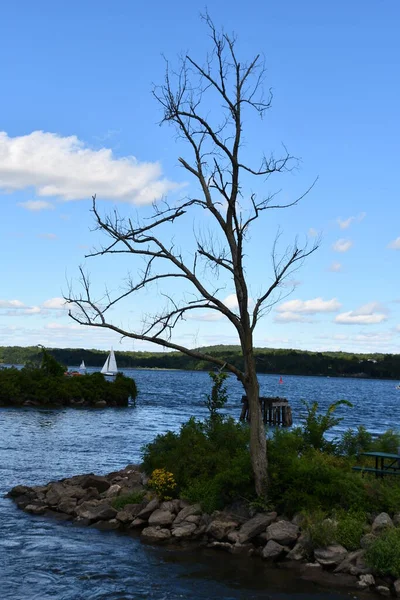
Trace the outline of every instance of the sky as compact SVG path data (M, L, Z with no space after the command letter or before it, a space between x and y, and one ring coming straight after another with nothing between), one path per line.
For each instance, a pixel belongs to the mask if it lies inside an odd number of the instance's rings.
M159 350L163 348L121 337L112 332L82 326L70 319L63 297L79 289L79 265L89 272L96 297L101 299L105 286L115 294L126 282L127 272L134 280L143 264L131 256L84 257L107 240L95 229L90 199L95 193L103 216L116 208L124 216L148 217L151 203L166 198L172 204L197 192L195 183L177 161L180 156L191 158L190 150L168 125L159 126L163 114L152 94L153 86L163 82L166 58L173 67L186 52L202 64L211 46L208 32L199 15L206 9L204 3L182 1L142 3L125 0L71 0L67 2L17 0L0 4L0 345L23 346L41 344L51 347L113 348L123 350ZM254 344L261 347L396 353L400 353L400 210L399 205L400 107L400 3L396 0L339 0L335 2L250 0L246 2L214 0L207 8L216 26L237 35L237 53L242 61L261 53L267 67L265 86L273 90L273 105L262 122L251 111L245 114L243 155L254 165L263 154L280 153L283 143L291 154L300 158L299 168L266 181L243 180L244 203L253 191L259 194L278 192L284 204L303 193L317 177L316 185L296 207L277 211L266 211L256 223L246 246L246 270L252 299L271 281L271 248L278 230L280 253L295 239L321 240L319 249L292 275L284 294L255 328ZM191 347L238 343L232 325L200 311L179 325L173 341ZM129 330L141 329L144 317L163 306L166 294L178 296L182 288L157 284L113 309L113 322ZM193 211L165 232L190 257L194 232L204 234L210 226L206 216ZM221 300L234 310L236 301L231 281L213 282ZM211 116L218 116L219 105L207 107Z

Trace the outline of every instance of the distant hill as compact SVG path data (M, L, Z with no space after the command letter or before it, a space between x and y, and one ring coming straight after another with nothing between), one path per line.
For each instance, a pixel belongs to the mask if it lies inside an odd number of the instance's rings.
M257 372L263 373L332 376L345 377L367 377L371 378L400 379L400 355L375 353L361 354L338 352L315 352L291 349L256 348ZM209 370L214 367L208 362L197 360L177 352L145 352L115 351L119 368L151 368L197 370ZM54 348L49 350L56 360L67 366L78 366L83 359L88 367L102 367L108 352L95 349L60 349ZM37 347L15 347L0 347L0 363L13 364L39 363L41 359L41 350ZM240 369L244 365L240 346L224 345L197 348L203 352L220 357L232 363Z

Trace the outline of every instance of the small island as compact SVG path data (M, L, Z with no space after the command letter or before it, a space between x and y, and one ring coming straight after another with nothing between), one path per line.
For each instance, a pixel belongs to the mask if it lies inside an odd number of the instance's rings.
M70 376L66 370L46 349L42 347L42 360L40 365L29 363L22 369L10 368L0 370L0 407L7 407L64 408L62 407L85 408L126 407L135 402L137 391L135 381L119 373L110 380L98 372L74 377Z

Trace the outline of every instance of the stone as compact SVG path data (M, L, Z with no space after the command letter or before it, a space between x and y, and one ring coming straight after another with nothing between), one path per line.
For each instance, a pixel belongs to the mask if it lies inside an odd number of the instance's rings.
M370 587L371 586L375 585L375 580L372 574L361 574L357 583L357 587L361 589L366 589Z
M209 536L221 541L228 536L226 535L237 527L237 522L231 521L226 521L219 519L211 521L206 530L206 532Z
M390 588L386 586L382 585L380 585L375 587L375 591L381 595L384 596L389 596L391 595Z
M400 597L400 579L398 579L394 581L393 586L396 597Z
M338 566L346 557L348 553L346 549L342 546L338 544L333 544L325 548L319 548L314 550L314 556L317 562L318 562L323 566L329 567Z
M160 508L163 510L165 510L175 514L176 514L180 511L179 504L174 500L168 500L170 501L166 501L162 502Z
M102 520L109 520L115 518L118 512L107 503L103 502L88 501L84 503L77 507L76 511L77 517L87 518L91 522Z
M76 499L71 497L67 498L62 499L62 500L58 505L58 507L57 507L60 512L65 513L70 515L74 515L76 512L77 501Z
M116 530L120 528L120 522L115 519L112 519L108 521L98 521L90 525L93 529L94 528L104 531L111 531Z
M189 515L186 519L185 521L189 523L193 523L197 525L201 522L202 518L201 515Z
M193 504L195 505L190 505L186 506L179 511L174 521L174 526L177 526L184 521L185 521L188 516L193 515L201 515L202 513L201 506L198 504Z
M53 483L46 494L46 502L49 506L54 507L58 505L62 500L64 496L65 492L64 486L60 483Z
M285 549L282 545L271 539L268 542L262 551L262 557L265 559L272 559L277 558L282 555L285 551Z
M393 523L396 527L400 525L400 513L398 513L394 515L393 519Z
M7 494L7 497L15 498L19 496L22 496L31 492L34 492L33 488L23 485L16 485L18 486L14 486Z
M185 538L190 537L193 535L197 528L195 524L193 523L181 522L176 528L174 523L174 527L171 532L173 537L178 538Z
M118 495L121 489L121 486L117 484L114 484L110 486L106 492L106 497L113 497Z
M147 524L147 520L141 519L139 518L135 518L132 523L131 522L130 528L134 529L137 528L142 527Z
M153 512L157 509L158 509L160 504L158 499L157 498L153 498L137 515L140 519L147 520Z
M335 568L334 572L337 573L342 573L340 572L355 574L355 572L351 573L351 567L354 566L358 558L364 555L364 550L358 550L349 553L339 565Z
M174 515L168 510L156 509L150 516L148 520L149 525L158 526L162 526L171 525L174 519Z
M169 529L151 526L152 527L147 527L142 530L141 535L141 540L150 543L158 543L163 542L167 540L171 537L171 533Z
M386 529L394 527L393 521L392 520L388 514L384 512L382 512L375 518L372 524L372 532L374 533L378 533Z
M277 518L277 512L271 512L269 513L258 513L251 519L243 524L238 531L231 532L228 536L228 540L229 540L235 543L237 542L243 544L265 531L268 526Z
M110 484L106 477L90 474L84 477L82 482L81 487L85 489L90 488L96 488L100 493L104 492L110 488Z
M30 513L33 514L39 515L43 515L46 509L47 508L43 505L33 504L29 504L25 507L25 511Z
M272 524L267 527L267 540L273 540L283 545L290 545L296 542L300 532L299 527L293 523L283 520Z
M289 552L286 557L290 560L298 561L303 560L306 556L306 551L304 547L301 543L296 543L296 544Z
M230 552L233 545L227 542L215 541L208 543L207 547L211 548L215 548L224 550Z
M117 513L116 518L119 522L125 525L125 524L132 523L135 518L133 515L128 512L124 510L122 510Z

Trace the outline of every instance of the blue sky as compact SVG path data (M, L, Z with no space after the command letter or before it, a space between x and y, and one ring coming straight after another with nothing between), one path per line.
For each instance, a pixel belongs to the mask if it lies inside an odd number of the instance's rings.
M164 195L173 201L194 189L192 181L178 164L178 156L191 156L169 126L159 127L161 111L151 94L152 84L164 80L164 54L174 65L180 52L187 52L201 62L209 48L207 32L199 17L204 3L178 1L141 3L126 0L53 2L16 0L0 6L0 204L0 345L44 344L55 347L150 349L148 345L118 338L114 333L81 327L69 319L61 300L68 281L76 277L79 264L85 265L99 294L104 284L116 290L128 270L135 273L139 265L135 261L110 257L85 260L84 255L101 239L93 229L90 197L96 192L101 212L117 207L123 213L147 214L149 202ZM237 53L247 59L261 51L267 63L267 86L274 90L274 106L262 123L249 113L245 120L246 156L250 161L285 144L293 155L301 158L301 169L269 183L268 191L282 188L281 198L286 201L305 190L318 175L318 183L298 207L265 215L253 230L248 249L248 273L254 295L269 276L270 250L278 226L283 230L282 247L296 237L322 235L321 247L294 276L297 289L277 304L258 325L254 342L260 346L367 352L400 352L400 293L398 281L400 254L399 163L400 153L400 40L398 34L400 7L398 0L360 0L328 2L287 0L284 4L268 1L226 2L216 0L207 7L216 25L238 34ZM191 346L237 342L233 329L222 321L209 321L204 315L184 322L176 332L176 341ZM160 289L156 287L114 311L114 322L138 328L143 314L161 305ZM201 225L192 217L174 225L173 234L185 250L191 248L193 227ZM220 296L231 303L233 290L227 283Z

